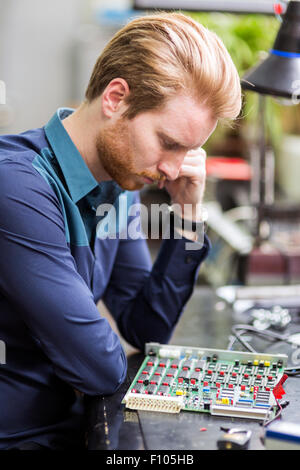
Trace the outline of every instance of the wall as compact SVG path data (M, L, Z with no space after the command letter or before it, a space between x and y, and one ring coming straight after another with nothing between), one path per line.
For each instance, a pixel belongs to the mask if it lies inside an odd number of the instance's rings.
M27 129L40 126L46 123L56 109L60 106L67 106L72 103L73 84L73 55L74 38L81 24L90 18L89 1L85 0L0 0L0 80L4 80L6 84L7 105L12 112L10 124L0 128L0 133L7 133L20 132ZM6 108L2 106L2 113Z

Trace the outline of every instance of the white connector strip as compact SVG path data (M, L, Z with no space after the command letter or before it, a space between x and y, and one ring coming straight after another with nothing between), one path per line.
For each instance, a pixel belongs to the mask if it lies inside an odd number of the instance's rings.
M171 413L179 413L184 406L183 397L179 396L180 397L161 396L142 394L130 393L123 398L127 408L131 409L151 411L155 411Z
M211 410L211 415L215 415L233 417L246 418L257 419L261 420L269 416L270 408L263 409L259 409L255 407L251 408L236 407L234 406L212 405Z

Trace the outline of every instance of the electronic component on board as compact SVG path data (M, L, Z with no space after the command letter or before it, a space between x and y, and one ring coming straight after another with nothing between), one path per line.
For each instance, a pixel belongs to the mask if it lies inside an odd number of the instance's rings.
M134 409L176 413L182 411L205 412L213 415L261 420L270 419L276 415L276 400L281 397L284 392L282 385L286 379L284 372L287 362L287 356L281 354L275 355L256 353L167 345L161 345L157 343L150 343L146 345L146 357L122 402L129 408Z

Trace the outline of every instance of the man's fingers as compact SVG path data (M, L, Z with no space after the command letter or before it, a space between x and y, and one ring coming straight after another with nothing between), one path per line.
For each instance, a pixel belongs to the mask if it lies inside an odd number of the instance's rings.
M205 164L206 160L206 152L202 149L198 149L196 150L192 150L187 153L184 159L184 164L189 164L194 166L197 165Z
M192 150L191 150L187 152L187 156L192 156L192 157L196 156L200 156L202 158L206 158L206 151L204 149L200 148Z
M205 166L205 164L206 160L204 158L200 157L197 156L193 157L186 156L184 159L183 164L194 166Z
M182 165L179 172L179 177L183 176L192 177L203 178L201 177L205 176L205 170L202 168L198 166L200 165L195 166L183 164Z

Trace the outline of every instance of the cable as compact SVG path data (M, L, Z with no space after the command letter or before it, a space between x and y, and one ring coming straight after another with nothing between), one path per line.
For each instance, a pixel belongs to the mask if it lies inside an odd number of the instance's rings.
M268 330L260 330L256 328L253 326L246 324L237 324L232 327L233 332L240 329L247 331L253 332L259 336L270 338L278 341L282 341L287 343L290 344L296 344L291 340L290 340L288 335L284 335Z
M242 337L246 332L250 332L255 335L274 340L284 342L291 345L295 345L300 346L290 339L288 335L283 335L272 331L260 330L250 325L244 324L238 324L232 326L232 335L229 342L227 349L232 349L233 345L236 340L240 342L244 347L248 351L252 353L259 353ZM298 367L288 367L285 369L285 373L290 376L295 376L300 375L300 366Z
M285 369L285 373L290 376L295 376L300 375L300 367L289 367Z
M274 417L275 418L273 418L269 420L265 420L262 424L263 427L265 427L269 425L269 424L277 419L281 416L282 412L282 408L279 402L278 401L277 399L276 402L277 406L279 409Z
M234 335L234 338L240 342L245 348L247 350L250 352L255 353L257 352L247 341L242 338L242 336L245 332L244 329L242 330L240 334L233 328L232 327L232 331ZM234 344L233 342L232 345Z
M244 324L237 324L232 327L232 332L236 339L250 352L257 353L257 351L245 340L240 337L246 332L250 332L262 337L274 340L279 341L285 342L289 344L295 344L293 341L289 340L289 336L280 334L272 331L260 330L250 325ZM237 331L242 330L240 334Z

